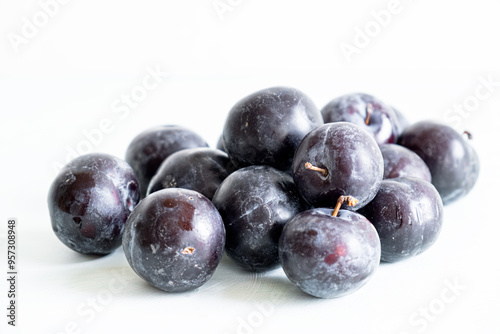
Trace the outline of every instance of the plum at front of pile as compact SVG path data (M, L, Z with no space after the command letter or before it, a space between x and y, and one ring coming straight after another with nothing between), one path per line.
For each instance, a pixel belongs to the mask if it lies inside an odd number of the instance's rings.
M92 153L78 157L63 167L51 185L48 196L48 205L53 230L56 235L66 246L80 253L101 255L109 253L120 245L123 230L127 219L132 210L139 200L139 185L132 169L126 162L113 156L99 153Z
M134 210L127 221L123 237L123 247L125 255L132 269L142 278L155 287L168 292L182 292L198 288L211 278L222 257L225 239L225 231L221 217L209 199L197 192L191 190L176 188L169 188L152 193L140 202Z
M351 293L357 290L365 284L379 266L381 251L379 238L373 225L364 217L358 213L346 210L340 210L337 216L333 216L331 209L317 208L300 213L285 225L279 244L279 251L280 261L287 277L303 291L315 297L326 298L340 297Z
M279 265L278 254L278 242L284 225L294 216L308 207L300 196L291 176L270 166L251 166L237 170L226 178L222 183L213 198L213 202L222 216L227 231L226 248L227 255L244 269L254 271L262 271L274 268Z

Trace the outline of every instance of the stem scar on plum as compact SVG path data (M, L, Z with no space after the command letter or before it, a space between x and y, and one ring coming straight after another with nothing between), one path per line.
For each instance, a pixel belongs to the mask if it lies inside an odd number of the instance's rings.
M182 251L181 253L184 254L192 255L194 253L195 249L194 247L185 247Z
M309 162L306 162L305 164L305 168L309 170L320 172L324 177L328 176L328 170L325 168L321 168L313 165Z
M346 204L349 206L355 206L358 202L358 200L352 196L344 196L342 195L338 198L337 203L332 214L332 216L337 217L339 211L342 204Z
M367 113L365 120L365 124L368 125L369 125L370 118L373 112L373 105L371 103L367 103L366 108L366 115Z

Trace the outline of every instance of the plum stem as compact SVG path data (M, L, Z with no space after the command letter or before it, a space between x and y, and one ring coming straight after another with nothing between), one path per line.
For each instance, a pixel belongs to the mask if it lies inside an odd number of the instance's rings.
M369 125L370 118L373 112L373 107L371 103L367 103L366 108L366 112L367 114L365 120L365 124L368 125Z
M349 206L355 206L358 202L358 200L352 196L344 196L342 195L338 198L337 203L332 214L332 216L337 217L339 211L342 204L346 204Z
M327 169L314 166L311 163L307 162L305 164L305 168L309 170L311 170L319 172L324 176L326 177L328 175L328 171Z
M472 134L468 131L464 131L463 134L466 135L468 140L472 140L473 138Z

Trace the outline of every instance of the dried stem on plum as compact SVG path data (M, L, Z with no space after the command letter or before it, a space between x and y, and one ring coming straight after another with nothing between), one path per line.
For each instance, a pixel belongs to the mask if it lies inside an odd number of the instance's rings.
M182 251L181 253L184 254L192 255L194 253L195 249L194 247L185 247Z
M352 196L340 196L337 201L337 203L332 214L332 216L336 217L337 216L339 211L342 204L346 204L349 206L355 206L358 202L358 200Z
M463 134L468 138L466 139L471 140L473 139L473 135L468 131L464 131Z
M370 118L373 112L373 107L371 103L368 103L366 107L366 112L367 114L365 120L365 124L368 125L369 125Z
M305 164L305 168L309 170L320 172L325 178L328 174L328 170L327 169L314 166L311 163L307 162Z

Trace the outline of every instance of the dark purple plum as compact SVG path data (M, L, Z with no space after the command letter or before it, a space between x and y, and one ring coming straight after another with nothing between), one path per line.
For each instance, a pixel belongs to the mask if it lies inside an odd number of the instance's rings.
M397 117L392 107L386 104L374 96L362 93L353 93L338 97L327 104L321 111L322 116L325 123L336 122L350 122L359 126L372 135L375 140L379 145L389 143L395 143L397 140L399 126Z
M208 147L207 142L197 134L191 130L180 126L170 125L163 125L150 128L137 135L128 146L125 159L133 169L139 181L142 199L146 195L147 189L150 181L163 161L173 153L183 149L199 147Z
M178 151L166 158L159 168L157 172L150 182L147 195L159 190L167 188L182 188L194 190L202 194L211 200L216 190L224 179L232 172L234 167L231 162L227 154L217 149L207 148L192 148Z
M311 99L302 92L294 88L282 87L272 87L254 93L237 102L228 114L223 130L223 140L226 151L237 168L253 165L268 165L289 172L294 153L304 136L309 132L323 123L321 115Z
M479 160L475 151L464 136L449 126L431 121L420 121L407 128L400 137L399 144L411 150L420 156L428 166L432 176L432 183L438 191L445 205L449 204L463 197L468 194L475 184L479 175Z
M372 136L355 124L347 122L327 123L310 132L303 140L296 152L293 162L293 178L303 198L312 206L330 208L335 206L338 198L342 195L350 195L358 199L358 205L353 209L359 209L368 203L376 194L383 177L384 167L382 155L378 146Z
M285 225L279 243L279 257L284 271L289 279L303 291L313 296L323 298L332 298L347 295L357 290L370 279L379 265L381 253L380 241L374 226L364 217L358 213L347 210L340 210L336 212L332 209L316 208L301 213L296 216Z
M250 166L238 170L227 177L222 183L213 198L213 202L222 216L226 229L227 234L225 250L228 256L244 269L254 271L262 271L272 269L279 265L278 252L278 242L284 225L294 216L308 207L300 196L291 176L270 166Z
M428 249L436 240L440 232L443 220L443 205L438 192L432 184L419 178L397 178L399 179L384 180L376 197L367 205L359 211L374 225L380 237L382 253L381 260L387 262L396 262L419 254Z
M224 247L225 233L223 222L218 212L209 199L197 192L191 190L175 188L170 188L158 191L148 196L139 203L132 213L127 221L123 237L123 247L125 255L132 269L143 279L156 288L169 292L180 292L192 290L201 286L211 278L222 257Z
M391 179L401 177L415 177L420 178L428 182L431 182L431 174L426 164L416 153L402 146L395 144L385 144L379 146L384 160L384 179Z
M139 184L131 167L124 161L111 155L99 153L91 153L76 158L63 167L52 183L48 196L48 205L53 231L62 243L77 252L84 254L104 255L109 253L121 244L122 233L127 219L132 210L139 200Z

